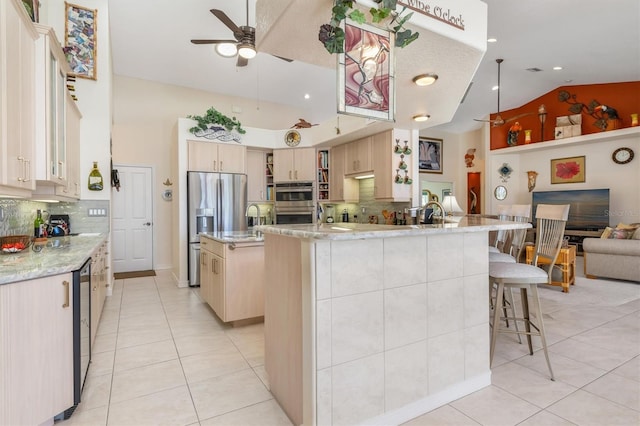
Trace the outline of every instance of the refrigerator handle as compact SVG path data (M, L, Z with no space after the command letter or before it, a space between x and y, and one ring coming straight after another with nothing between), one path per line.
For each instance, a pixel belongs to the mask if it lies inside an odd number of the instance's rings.
M224 198L224 183L223 179L218 179L218 195L216 198L217 210L216 214L218 221L217 231L221 231L224 229L224 225L222 222L223 218L222 209L222 201Z

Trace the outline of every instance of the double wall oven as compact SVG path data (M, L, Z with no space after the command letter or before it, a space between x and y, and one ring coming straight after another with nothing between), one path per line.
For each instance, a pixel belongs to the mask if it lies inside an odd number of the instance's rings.
M305 182L297 182L275 183L275 224L308 224L315 223L315 209L316 211L315 198L314 183L310 181Z

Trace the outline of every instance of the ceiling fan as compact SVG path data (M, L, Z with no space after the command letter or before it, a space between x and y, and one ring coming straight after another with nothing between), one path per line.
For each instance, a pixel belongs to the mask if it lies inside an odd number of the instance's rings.
M216 9L211 9L210 12L229 28L233 33L235 40L227 39L191 39L192 44L216 44L216 52L224 57L232 57L238 55L236 66L243 67L248 64L248 60L253 58L257 53L255 46L255 28L249 25L249 6L247 0L246 5L247 24L244 26L237 26L223 11ZM290 62L293 60L279 57L279 58Z
M527 115L531 115L534 113L525 113L514 116L507 119L503 119L500 112L500 89L501 85L500 78L500 69L503 59L496 59L496 63L498 64L498 88L497 107L497 111L495 119L490 120L482 119L474 119L475 121L492 123L493 127L501 126L508 122L510 122Z

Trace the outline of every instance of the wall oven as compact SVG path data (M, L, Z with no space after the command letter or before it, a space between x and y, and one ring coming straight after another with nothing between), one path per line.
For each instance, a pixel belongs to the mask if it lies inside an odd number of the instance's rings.
M315 209L316 211L314 184L313 182L290 182L286 183L275 183L275 224L308 224L315 223Z

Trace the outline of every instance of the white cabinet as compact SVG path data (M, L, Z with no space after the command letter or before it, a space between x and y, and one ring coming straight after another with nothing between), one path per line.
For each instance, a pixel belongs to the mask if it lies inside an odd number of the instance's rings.
M213 172L228 173L246 173L246 147L235 144L221 144L209 142L195 141L190 140L188 143L188 157L189 171Z
M29 424L34 425L41 424L74 405L73 362L73 316L72 273L7 284L0 286L0 424L5 425Z
M346 145L340 145L331 148L330 155L330 177L329 175L330 188L329 192L330 196L329 202L358 202L359 198L359 185L356 179L345 178Z
M316 181L316 152L314 148L295 148L293 149L282 149L274 150L273 169L274 182L309 181Z
M0 158L0 192L4 194L24 196L28 197L35 186L33 157L35 132L34 87L35 79L34 75L35 43L37 33L21 2L17 0L0 0L0 150L3 154Z
M248 202L262 202L273 201L272 195L273 179L271 172L273 168L273 153L257 150L247 150L247 196Z
M67 185L56 187L56 194L75 199L79 199L81 195L80 151L80 121L82 117L79 108L68 92L66 95L66 129Z
M366 137L346 144L345 175L357 175L372 172L372 163L371 159L372 143L372 137Z
M66 76L71 70L60 45L52 28L42 25L36 24L39 37L35 45L35 114L36 126L35 143L37 155L35 161L35 177L39 185L48 184L67 186L68 169L67 146L67 98Z
M411 202L411 194L412 183L405 183L405 177L408 177L411 181L416 177L412 175L412 154L398 154L394 152L396 138L400 141L400 146L404 149L404 141L409 139L409 130L393 129L372 136L372 145L374 180L374 199L395 202ZM403 161L407 168L402 169L399 164ZM396 174L400 175L400 182L396 181Z
M222 321L227 322L263 316L264 312L264 242L236 243L224 243L202 236L201 241L201 296L207 302Z

